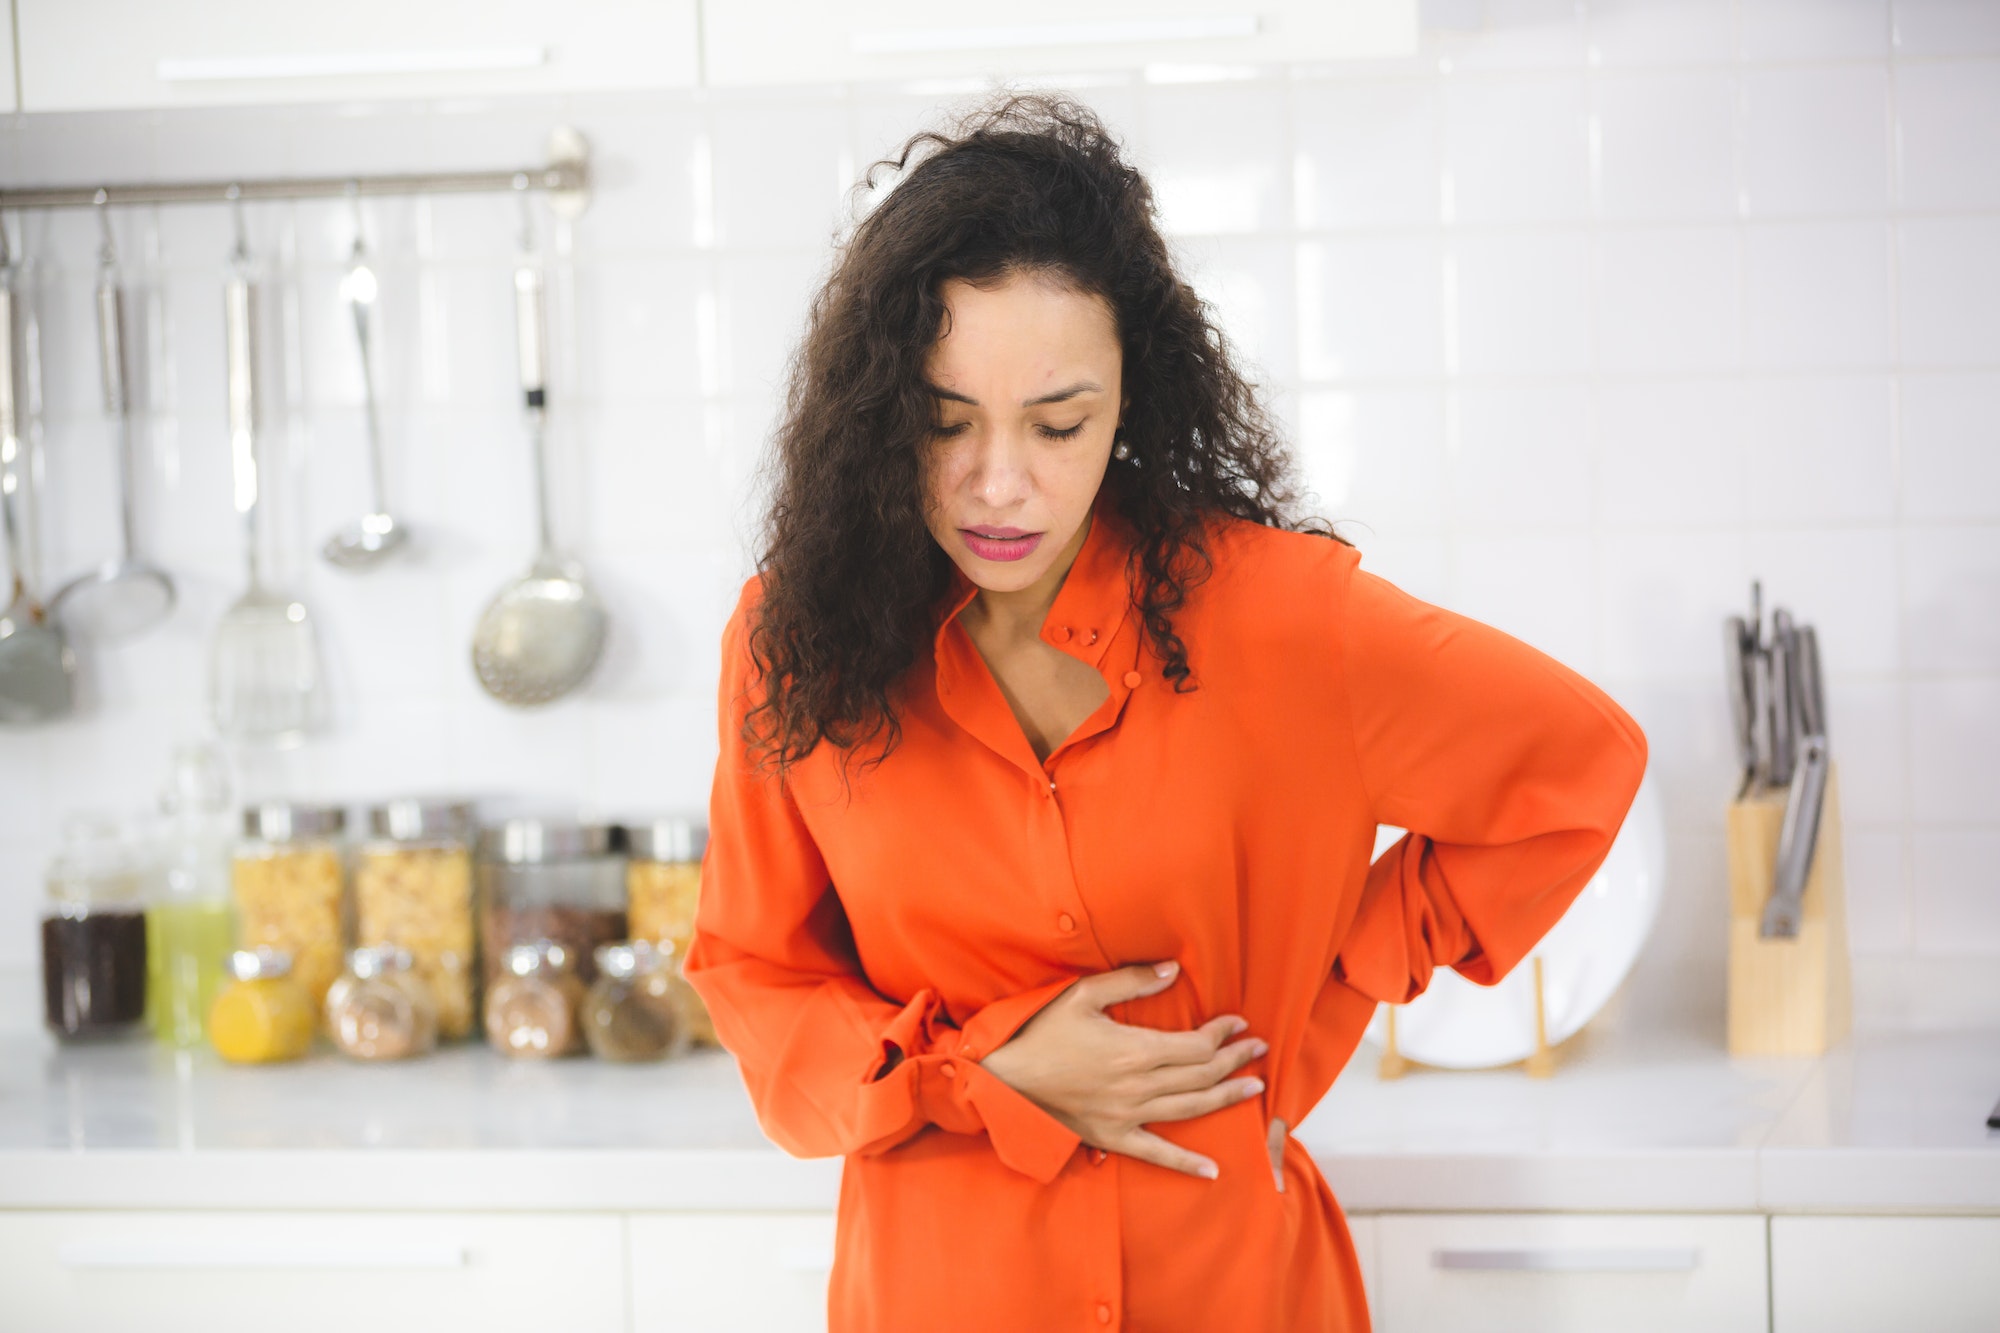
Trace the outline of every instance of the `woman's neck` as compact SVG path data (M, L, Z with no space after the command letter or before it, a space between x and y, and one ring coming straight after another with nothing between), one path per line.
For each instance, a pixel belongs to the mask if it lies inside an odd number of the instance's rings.
M1087 512L1085 519L1051 568L1033 584L1019 590L997 591L981 588L961 617L970 621L966 628L977 637L998 640L1037 639L1049 612L1087 538L1094 516Z

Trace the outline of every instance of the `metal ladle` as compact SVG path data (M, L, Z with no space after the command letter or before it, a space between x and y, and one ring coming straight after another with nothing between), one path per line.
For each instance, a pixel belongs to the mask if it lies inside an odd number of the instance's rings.
M473 665L481 685L498 700L516 706L542 705L571 692L585 681L601 660L608 627L608 614L577 562L557 553L552 542L546 479L545 416L545 364L542 321L542 275L524 238L524 253L515 274L519 360L534 460L538 547L528 573L503 588L486 607L476 627L472 648Z
M20 435L15 396L14 284L17 271L8 255L4 225L0 223L0 528L4 528L12 586L11 602L0 614L0 725L31 724L64 715L73 707L74 656L60 629L28 590L24 536L27 475L25 448Z
M342 295L350 307L357 340L364 394L365 422L372 489L372 510L347 524L325 541L322 556L337 568L356 570L371 568L407 545L409 530L388 513L384 493L384 463L377 402L371 363L370 316L380 288L377 277L367 262L358 198L350 192L355 201L355 235L350 266L341 286Z
M103 394L106 411L118 421L119 437L116 451L121 523L119 555L72 580L56 593L50 605L66 628L92 640L111 641L134 637L161 624L171 613L176 603L176 587L167 572L136 554L132 474L135 466L135 431L130 408L124 338L124 302L104 193L100 191L97 199L103 235L96 301Z

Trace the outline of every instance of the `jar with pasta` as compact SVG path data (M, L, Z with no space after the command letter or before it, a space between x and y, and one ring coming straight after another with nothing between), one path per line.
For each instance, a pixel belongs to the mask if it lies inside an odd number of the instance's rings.
M693 817L669 817L623 825L630 859L627 872L627 888L632 938L653 943L670 958L676 977L692 937L699 893L701 862L707 839L706 823ZM691 1038L694 1043L713 1046L719 1044L704 1003L689 987L683 986Z
M409 951L414 974L431 993L440 1040L456 1040L468 1036L474 1016L475 919L472 864L473 808L466 802L407 799L376 805L367 811L368 835L356 851L353 880L355 943L361 947L393 946Z
M345 870L341 840L346 814L340 806L268 801L244 809L243 836L233 855L231 875L239 948L264 946L285 952L291 958L291 973L305 992L314 1014L322 1013L327 991L343 967L346 935Z
M489 990L506 975L504 961L509 947L549 940L561 945L584 986L595 980L594 950L598 944L628 939L624 857L613 826L550 818L519 817L486 828L481 832L477 867L484 983Z

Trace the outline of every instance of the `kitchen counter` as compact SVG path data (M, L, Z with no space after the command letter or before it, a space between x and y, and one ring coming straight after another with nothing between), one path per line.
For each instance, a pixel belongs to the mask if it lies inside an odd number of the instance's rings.
M839 1160L792 1160L760 1133L730 1054L709 1049L659 1066L619 1066L583 1058L548 1064L510 1062L478 1046L451 1047L421 1062L367 1067L324 1051L294 1066L236 1068L203 1051L179 1055L145 1042L63 1048L39 1031L0 1031L0 1208L388 1208L599 1211L832 1210L838 1193ZM1298 1132L1348 1211L2000 1212L2000 1133L1983 1127L2000 1087L2000 1029L1954 1033L1864 1034L1820 1058L1730 1060L1706 1033L1582 1034L1563 1048L1554 1078L1534 1081L1517 1070L1459 1073L1420 1069L1395 1082L1376 1078L1376 1051L1367 1045Z

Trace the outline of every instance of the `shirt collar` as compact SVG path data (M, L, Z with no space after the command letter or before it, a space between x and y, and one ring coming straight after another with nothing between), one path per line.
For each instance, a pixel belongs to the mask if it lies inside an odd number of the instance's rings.
M1107 487L1101 486L1092 504L1089 530L1045 619L1040 638L1051 645L1095 666L1099 665L1132 603L1127 563L1136 543L1134 530L1118 511ZM980 590L953 561L950 570L951 587L941 600L943 611L934 638L934 652L942 652L945 637L959 614Z

